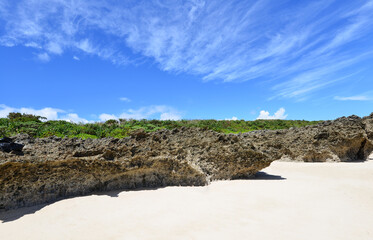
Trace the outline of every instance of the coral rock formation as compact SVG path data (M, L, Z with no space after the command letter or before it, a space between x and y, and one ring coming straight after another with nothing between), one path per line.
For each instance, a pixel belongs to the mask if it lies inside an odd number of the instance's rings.
M132 133L131 137L120 139L109 138L99 139L85 139L52 137L39 139L32 138L27 135L16 135L8 144L24 145L22 151L0 151L0 209L7 209L45 203L72 196L78 196L100 191L141 188L148 187L205 185L211 180L249 178L275 160L282 159L311 162L316 161L348 161L365 160L373 150L373 113L369 117L361 118L356 116L344 117L331 121L326 121L317 125L296 129L272 131L265 130L239 134L222 134L207 130L191 128L184 128L146 133L142 129Z

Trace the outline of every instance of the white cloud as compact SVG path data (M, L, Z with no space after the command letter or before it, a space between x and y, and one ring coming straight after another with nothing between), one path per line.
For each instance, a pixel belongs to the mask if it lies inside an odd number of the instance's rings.
M172 120L179 120L182 118L182 114L179 111L172 107L164 105L154 105L152 106L142 107L138 109L130 109L118 115L108 114L104 113L99 116L99 117L101 121L105 121L111 119L149 119Z
M304 1L289 8L284 8L281 3L261 0L240 2L230 1L202 1L198 0L177 2L173 1L137 1L129 3L125 1L43 0L34 1L26 0L2 0L0 6L0 21L4 22L4 34L0 36L0 45L9 46L21 45L35 48L39 51L38 58L43 61L48 61L53 54L61 54L65 51L74 51L78 50L90 55L95 55L117 64L127 64L132 61L137 62L145 57L154 61L163 71L182 72L199 75L205 81L220 79L224 81L245 81L253 79L271 79L276 97L289 98L301 98L313 92L341 81L348 68L373 55L373 46L369 41L365 41L373 32L369 25L373 20L373 2L355 1ZM350 48L347 44L359 44L359 48ZM127 52L131 52L132 59L128 59ZM346 63L344 67L340 67L342 62Z
M0 118L4 118L8 116L7 115L11 112L14 112L13 108L11 108L5 105L1 104L0 105Z
M18 108L10 107L6 105L2 104L0 104L0 118L4 118L7 117L10 112L18 112L27 114L31 114L47 118L47 120L64 120L79 123L79 122L86 123L91 122L83 118L81 118L75 113L67 113L66 115L66 111L60 109L54 108L48 108L50 107L39 109L29 108L21 107L23 108Z
M121 118L126 119L149 119L172 120L178 120L182 119L182 115L179 111L172 107L164 105L155 105L153 106L142 107L138 109L130 109L117 116L113 114L109 114L103 113L98 116L100 121L106 121L112 119L117 119ZM55 108L49 108L49 107L40 109L28 108L23 107L19 108L10 107L4 104L0 104L0 118L6 118L10 112L17 112L36 115L38 116L45 117L49 120L63 120L71 122L80 123L89 123L93 121L82 118L76 113L68 113L63 110Z
M41 61L46 62L50 61L50 56L46 53L41 53L37 55L37 58Z
M2 37L4 38L0 38L0 45L2 46L9 47L13 47L17 45L13 42L13 40L6 38L8 37Z
M73 59L77 61L78 61L80 60L81 59L76 56L73 56Z
M361 60L367 57L366 53L347 60L339 59L338 63L334 64L325 59L319 59L325 66L303 72L281 83L277 84L272 87L273 90L277 91L276 95L269 99L273 99L278 97L287 98L294 98L301 99L306 95L316 90L335 83L341 81L351 78L359 72L353 72L349 74L345 74L340 77L335 77L335 72L346 68L350 65L356 63ZM303 62L301 62L298 64L308 64Z
M233 121L238 120L238 118L234 116L231 118L227 118L224 120L235 120Z
M87 123L92 122L78 116L78 114L74 113L70 113L68 114L67 114L61 117L59 120L64 120L69 122L80 123Z
M24 46L27 47L36 48L41 49L41 48L37 43L33 42L27 42L29 43L25 43Z
M87 39L85 39L77 43L76 47L83 51L87 53L95 53L96 51L93 46L91 42Z
M335 96L334 98L335 100L346 101L368 101L373 100L373 97L370 97L362 95L356 95L358 96L353 96L345 97Z
M256 118L259 119L287 119L285 118L289 115L285 114L285 110L284 108L280 108L276 113L275 111L275 114L271 116L269 112L264 110L260 111L260 113L258 117Z
M35 109L31 108L27 108L23 107L24 108L18 108L10 107L6 105L2 104L0 104L0 117L2 118L7 117L7 115L11 112L18 112L27 114L31 114L39 116L45 117L49 120L57 120L58 118L58 114L60 113L64 113L64 111L60 109L52 108Z
M183 117L179 114L171 112L165 112L167 113L162 113L160 116L160 120L181 120L182 118Z
M131 102L131 99L130 99L126 97L122 97L118 99L121 101L127 102Z
M46 48L48 52L59 55L63 53L63 51L61 45L55 42L51 42L47 44Z
M156 115L160 115L159 119L161 119L163 114L163 118L171 117L171 116L179 118L181 118L180 113L175 109L171 107L164 105L157 105L153 106L144 107L134 110L135 109L130 109L126 112L122 113L119 118L131 119L129 118L138 119L147 119L152 117L153 119Z
M114 115L110 114L106 114L104 113L100 115L99 114L99 119L102 121L106 121L112 119L118 119L118 117Z

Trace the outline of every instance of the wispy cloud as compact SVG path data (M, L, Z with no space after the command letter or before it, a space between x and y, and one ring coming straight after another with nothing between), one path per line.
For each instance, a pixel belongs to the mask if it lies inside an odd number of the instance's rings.
M49 42L46 46L47 51L51 53L59 55L63 53L62 47L57 43L55 42Z
M337 82L352 78L355 75L359 73L359 71L346 74L347 73L339 75L335 73L342 70L352 64L356 63L364 58L371 53L363 54L347 60L343 59L339 59L339 63L332 63L326 59L324 63L326 66L321 66L317 68L299 73L293 77L278 84L275 84L272 88L277 94L269 99L281 97L286 98L295 98L302 99L306 98L304 96L316 90L327 86Z
M126 97L122 97L118 99L121 101L126 102L131 102L131 99L130 99Z
M37 55L37 58L41 61L46 62L50 61L50 56L46 53L41 53Z
M334 97L335 100L344 101L372 101L373 99L373 97L371 96L360 95L356 95L356 96L343 97L337 96Z
M0 21L5 23L0 36L0 45L7 46L21 45L36 48L38 58L50 59L67 51L80 51L84 54L97 56L117 64L127 64L140 58L151 59L164 71L183 72L199 75L205 81L220 79L227 82L234 81L247 81L253 79L265 80L271 83L275 98L293 98L298 99L318 90L339 82L348 72L350 67L373 56L373 45L367 39L373 36L373 1L335 1L331 0L315 1L303 1L298 4L282 1L253 0L247 1L204 1L200 0L180 1L138 1L134 2L114 1L23 0L17 1L5 0L0 2Z
M257 118L258 119L287 119L285 118L289 115L285 114L285 110L284 108L280 108L277 112L274 113L274 115L270 115L270 113L268 111L262 110Z

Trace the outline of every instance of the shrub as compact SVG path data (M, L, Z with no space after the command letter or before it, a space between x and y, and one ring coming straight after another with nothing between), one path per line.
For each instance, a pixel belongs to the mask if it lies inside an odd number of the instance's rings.
M107 120L105 123L105 124L110 125L116 125L120 122L119 121L114 119L109 119L111 120Z
M232 133L247 132L255 130L268 129L284 129L292 127L301 127L318 123L320 121L288 120L257 120L253 121L233 120L181 120L177 121L169 120L164 121L158 120L137 120L131 119L109 120L104 123L99 123L77 124L65 121L50 121L42 122L41 117L28 114L14 113L10 113L8 118L0 118L0 137L5 136L11 136L20 133L26 133L34 137L45 137L52 136L65 137L96 138L111 137L120 138L127 137L129 133L138 129L143 129L147 132L152 132L161 129L172 129L184 127L193 128L198 128L211 130L223 133Z

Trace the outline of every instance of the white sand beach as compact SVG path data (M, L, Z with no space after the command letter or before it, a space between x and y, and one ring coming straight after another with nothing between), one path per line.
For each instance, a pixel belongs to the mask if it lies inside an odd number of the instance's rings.
M373 161L355 163L315 163L275 162L262 172L257 180L219 181L205 187L168 187L155 190L127 191L67 199L42 207L26 208L0 213L0 235L2 240L13 239L49 239L90 239L142 239L216 239L287 239L348 240L355 239L364 240L373 239Z

